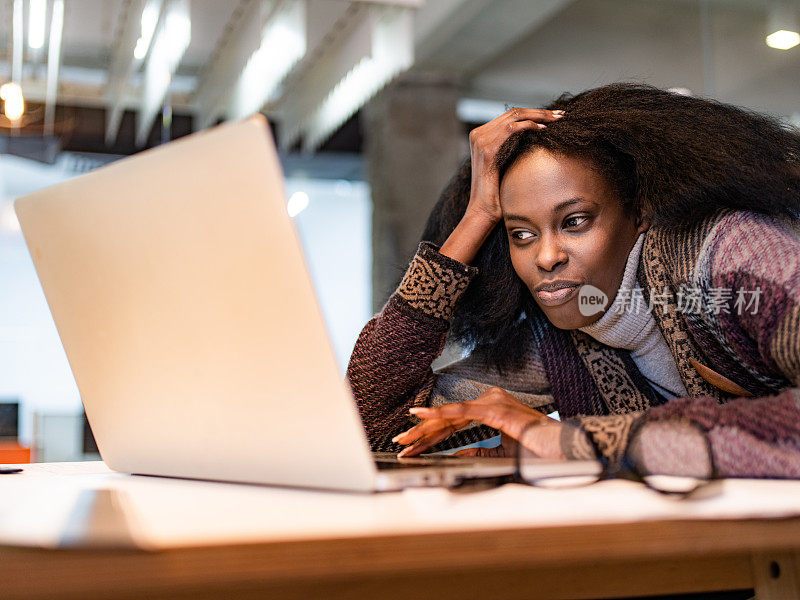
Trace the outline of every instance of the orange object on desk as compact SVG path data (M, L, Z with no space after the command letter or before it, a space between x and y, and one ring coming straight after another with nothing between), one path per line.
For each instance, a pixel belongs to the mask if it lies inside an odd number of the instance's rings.
M31 463L31 449L23 446L16 442L0 442L0 464L16 464Z

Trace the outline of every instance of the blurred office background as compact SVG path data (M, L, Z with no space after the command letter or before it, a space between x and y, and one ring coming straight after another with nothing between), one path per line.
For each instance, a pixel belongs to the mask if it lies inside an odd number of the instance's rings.
M0 0L0 284L0 448L32 449L32 460L76 460L97 456L76 387L13 212L13 199L97 168L119 158L227 120L261 111L270 118L285 172L288 207L302 239L339 362L343 369L360 328L384 304L414 251L426 216L441 190L467 152L467 131L513 106L541 106L561 94L621 80L644 81L681 93L708 96L767 112L800 126L800 55L797 1L751 0Z

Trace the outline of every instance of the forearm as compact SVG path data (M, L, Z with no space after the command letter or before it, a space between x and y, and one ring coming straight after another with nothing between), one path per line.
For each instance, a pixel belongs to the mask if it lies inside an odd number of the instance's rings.
M380 439L401 428L407 419L409 408L423 401L433 385L432 361L440 354L447 330L437 329L428 322L421 322L403 313L393 301L386 305L381 313L372 318L362 331L356 343L348 365L347 378L354 396L370 442L374 444Z
M789 388L776 395L757 398L740 398L721 405L708 398L678 400L652 410L642 431L641 448L637 450L640 462L651 469L662 470L669 467L666 461L651 451L656 445L666 445L668 436L677 431L679 425L689 423L706 438L706 455L710 451L718 475L733 477L800 477L800 388Z
M464 264L471 264L479 250L498 222L483 214L476 211L470 212L468 211L441 247L440 253Z
M372 318L362 331L355 345L347 370L347 378L356 399L368 436L373 444L402 428L408 417L408 407L422 405L433 388L434 378L430 365L443 350L453 308L477 270L439 253L432 244L422 243L398 288L379 314Z
M800 477L800 389L791 387L777 395L759 398L740 398L721 405L711 398L680 399L642 413L615 416L587 417L569 422L562 436L562 450L568 458L587 458L597 455L614 461L626 454L642 473L706 476L712 472L721 477Z

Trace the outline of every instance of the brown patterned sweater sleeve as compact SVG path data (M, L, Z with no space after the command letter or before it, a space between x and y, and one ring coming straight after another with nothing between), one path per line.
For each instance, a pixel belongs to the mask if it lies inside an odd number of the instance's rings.
M603 457L612 461L620 461L627 450L633 430L640 420L644 418L645 413L638 411L625 414L597 416L588 416L565 420L562 424L561 449L567 459L592 459L598 457Z
M390 439L417 421L407 413L410 407L474 399L493 385L504 387L522 401L544 410L552 409L552 399L544 369L536 351L529 347L524 369L514 372L500 374L483 360L471 355L434 373L431 365L444 349L450 320L457 302L478 270L439 253L437 245L422 241L397 289L380 312L369 321L360 333L348 365L347 378L355 397L372 449L378 451L398 451L402 448ZM435 448L439 450L461 446L493 436L497 433L488 427L474 425L459 432Z
M444 347L454 306L478 270L439 253L435 244L422 242L398 287L381 311L368 322L358 337L348 365L347 378L356 400L370 442L374 449L386 449L386 437L391 438L403 429L409 421L408 408L423 404L433 388L434 380L431 364L441 353Z

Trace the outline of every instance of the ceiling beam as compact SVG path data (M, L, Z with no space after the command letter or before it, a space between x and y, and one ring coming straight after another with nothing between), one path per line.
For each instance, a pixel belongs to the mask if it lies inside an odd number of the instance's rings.
M108 74L105 95L107 106L105 141L108 146L113 145L116 139L123 113L125 109L125 99L130 80L138 64L134 56L134 49L141 30L141 18L145 4L145 0L124 0L120 13L119 23L115 36L114 50Z
M141 104L137 114L136 133L136 144L140 147L144 146L150 131L158 113L161 109L168 92L171 80L191 40L190 0L167 0L164 7L163 14L157 25L150 50L144 68L144 80Z
M341 53L332 51L345 39L359 36L354 30L358 15L368 14L372 1L354 2L347 0L241 0L238 5L200 78L194 97L196 123L198 130L211 125L219 119L238 118L259 110L275 115L287 96L291 98L290 115L308 117L330 91L368 51L368 44L363 44L365 52L343 59ZM274 57L283 59L283 67ZM269 47L276 44L280 45L277 50ZM288 52L294 47L293 56Z
M44 135L52 135L54 132L55 112L57 96L64 17L64 0L53 0L48 51L45 102Z
M13 31L12 33L13 41L11 79L13 83L21 84L22 78L23 56L24 25L23 20L23 0L14 0L13 5Z
M414 60L413 12L406 8L373 6L368 14L370 41L369 54L342 78L326 95L322 101L309 116L304 127L304 151L313 152L327 140L333 133L397 75L410 67Z
M108 108L105 92L105 85L72 81L65 73L68 69L62 66L59 78L57 104L63 106L82 106L94 108ZM24 78L22 84L25 90L25 98L27 102L31 102L44 104L46 100L46 83L43 79ZM193 106L189 93L171 92L171 102L173 111L188 114L192 112ZM141 104L141 91L133 87L124 93L119 103L122 111L129 110L138 110Z
M209 63L200 76L198 85L193 98L196 128L203 129L215 123L217 119L224 115L230 99L231 91L248 60L260 45L260 31L266 12L274 5L272 1L266 3L262 0L240 0L229 20L210 58Z
M308 48L307 0L279 0L268 17L259 35L258 48L252 53L237 80L232 92L227 110L227 118L232 119L242 118L261 110L263 106L280 94L281 84L292 70L304 57Z
M408 68L413 63L413 14L411 9L382 2L348 2L336 22L331 19L320 22L312 7L309 28L310 48L306 58L286 82L279 98L268 107L277 114L280 121L279 145L284 151L302 139L305 152L312 152L371 97L399 72Z
M311 115L340 81L362 61L369 56L371 42L369 16L370 7L365 4L355 3L348 7L335 24L322 39L320 46L301 66L287 83L282 95L275 104L281 123L279 139L279 147L286 151L300 139Z

